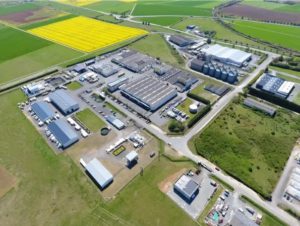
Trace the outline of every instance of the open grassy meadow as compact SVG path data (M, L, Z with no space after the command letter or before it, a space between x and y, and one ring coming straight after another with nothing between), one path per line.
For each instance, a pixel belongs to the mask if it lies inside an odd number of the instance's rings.
M274 11L292 13L299 13L300 11L300 3L296 4L287 4L275 2L270 1L258 0L247 0L243 1L243 5L244 4L252 6L270 10Z
M75 114L75 117L85 125L90 131L95 132L99 131L102 128L106 126L106 123L101 119L92 111L88 108L85 109Z
M133 8L135 4L135 2L119 1L113 0L109 1L109 0L104 1L106 0L102 1L91 4L84 6L87 8L104 12L121 14L124 13L129 13Z
M136 16L151 15L176 15L197 16L211 16L212 7L213 8L222 2L222 0L204 1L185 1L181 0L177 1L171 0L164 0L160 1L143 1L137 2L136 6L132 14Z
M175 24L181 21L183 19L180 17L141 17L143 18L138 18L139 21L148 22L151 24L156 24L164 26L170 26Z
M197 225L178 206L159 190L158 185L165 177L176 172L180 169L191 167L190 163L173 163L162 157L154 162L144 170L143 176L137 176L112 202L104 203L97 188L71 159L67 154L56 155L49 147L30 122L17 107L17 103L25 100L21 91L16 90L9 93L0 95L0 119L1 129L6 132L0 136L0 165L6 169L12 176L16 177L18 183L16 187L0 199L0 217L2 226L20 225L27 226L51 225L55 226L60 225L106 225L110 226L121 225L147 225L151 226L156 225L166 226Z
M256 22L235 20L232 24L233 28L240 32L258 39L282 46L287 48L294 49L300 51L300 44L299 40L300 32L300 27L281 25Z
M6 4L8 5L3 4L1 5L0 10L0 16L2 16L10 14L17 13L30 10L35 10L39 8L39 6L35 4L31 3L25 3L21 4Z
M266 196L270 195L281 173L293 147L300 134L300 116L282 109L278 109L276 116L272 118L256 111L254 111L239 104L232 103L205 131L197 135L192 139L197 153L215 163L228 173L237 178L261 194Z

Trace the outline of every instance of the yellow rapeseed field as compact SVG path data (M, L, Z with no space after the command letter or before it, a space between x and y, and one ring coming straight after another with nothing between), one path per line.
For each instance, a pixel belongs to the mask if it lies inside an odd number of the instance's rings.
M82 51L87 52L91 52L114 44L148 33L145 30L127 27L104 22L89 18L81 16L77 17L54 23L29 30L29 32L35 35L54 42Z
M83 6L91 4L97 2L99 2L99 0L57 0L57 1L62 3L69 4L77 6Z

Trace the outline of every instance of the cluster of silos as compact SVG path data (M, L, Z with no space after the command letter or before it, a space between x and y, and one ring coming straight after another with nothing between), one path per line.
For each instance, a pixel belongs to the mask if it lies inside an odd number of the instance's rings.
M211 63L205 62L198 59L194 59L191 63L191 69L192 69L214 78L219 79L232 84L236 82L237 80L238 75L237 71L234 71L221 66L216 65Z

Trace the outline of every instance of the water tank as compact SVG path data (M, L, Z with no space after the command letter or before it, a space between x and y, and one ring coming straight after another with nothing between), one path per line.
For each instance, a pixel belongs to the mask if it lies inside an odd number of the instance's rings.
M194 114L197 113L198 109L198 108L197 104L191 104L189 107L189 109L190 113Z
M221 78L221 69L220 68L216 68L215 75L216 78L219 79Z
M213 77L214 77L215 73L215 69L214 65L210 65L209 68L209 75Z
M206 63L203 67L203 73L207 75L209 71L209 67Z
M222 69L221 74L221 78L223 81L227 81L228 73L225 69Z
M227 81L232 84L235 82L236 82L237 78L237 73L232 71L228 72L228 74Z

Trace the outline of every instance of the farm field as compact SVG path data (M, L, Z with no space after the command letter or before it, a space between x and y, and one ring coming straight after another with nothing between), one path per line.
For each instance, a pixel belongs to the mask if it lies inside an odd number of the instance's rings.
M291 13L277 12L261 8L240 4L235 4L230 6L229 6L222 9L222 14L226 16L230 16L239 17L246 19L250 19L269 22L269 21L287 24L300 24L300 14L298 13Z
M83 6L95 3L96 2L101 1L99 0L56 0L60 3L67 4L69 4L77 6Z
M5 16L5 15L17 13L25 11L35 10L39 9L39 6L35 4L30 3L16 4L6 4L2 3L0 9L0 16Z
M101 119L93 112L89 109L87 108L75 114L75 117L85 125L90 131L95 132L99 131L102 128L107 124Z
M145 17L141 17L143 18L138 18L139 21L149 22L151 24L156 24L164 26L170 26L175 24L181 21L183 19L180 17L147 17L149 18Z
M145 1L137 2L137 4L133 12L134 17L135 16L158 15L176 15L199 16L211 16L211 12L212 8L216 6L222 2L222 0L204 1L175 1L173 0L169 1L163 0L161 1Z
M174 173L183 168L191 167L191 163L172 163L161 156L160 161L156 160L144 171L144 176L137 176L112 202L104 203L96 187L80 169L67 154L56 155L50 148L29 121L17 107L17 103L26 100L20 90L16 90L9 93L0 95L0 120L1 128L8 132L0 135L0 145L1 165L20 181L18 189L14 189L1 198L0 205L0 217L2 226L19 225L27 226L38 225L112 225L128 224L133 226L146 225L153 226L159 221L162 226L173 225L177 226L186 225L197 225L181 209L159 190L158 185L166 176Z
M171 49L168 45L167 43L161 35L157 34L152 34L134 43L129 46L130 48L144 53L150 55L154 57L158 57L163 61L167 63L174 64L178 64L178 60L177 59L174 55Z
M147 34L147 32L143 30L121 26L103 22L85 17L81 16L58 22L29 30L29 32L40 37L50 40L69 47L74 49L86 52L92 52L99 49L139 36Z
M233 28L240 32L253 37L256 38L272 43L288 48L300 51L300 44L299 39L300 33L300 29L299 27L280 25L263 23L246 21L233 21L232 24Z
M111 1L103 1L97 2L93 4L86 5L85 7L91 9L100 11L104 12L121 14L124 13L128 13L131 11L135 4L135 2L129 1L119 1L113 0Z
M296 13L300 12L300 3L296 4L291 4L277 3L269 1L259 0L245 0L241 3L243 4L261 8L275 11L280 12L285 12Z
M189 18L180 22L173 26L171 27L173 28L185 31L187 25L194 24L200 28L200 30L209 31L216 31L216 34L214 38L225 41L229 39L232 43L239 42L253 46L257 47L258 46L264 46L260 44L248 39L243 37L224 27L212 19L208 18Z
M239 179L244 183L267 198L270 195L281 173L293 147L300 134L300 118L295 114L282 109L278 109L276 116L272 118L256 111L254 111L239 104L232 103L228 107L206 130L192 139L192 143L197 153L215 163L229 174Z

